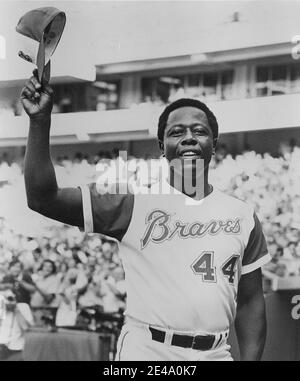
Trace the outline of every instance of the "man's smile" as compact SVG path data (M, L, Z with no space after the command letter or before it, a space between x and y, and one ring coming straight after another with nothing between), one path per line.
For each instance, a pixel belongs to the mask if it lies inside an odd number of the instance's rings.
M185 159L186 158L190 159L197 158L201 158L201 151L197 149L192 149L188 148L190 149L183 149L178 152L178 156L181 158Z

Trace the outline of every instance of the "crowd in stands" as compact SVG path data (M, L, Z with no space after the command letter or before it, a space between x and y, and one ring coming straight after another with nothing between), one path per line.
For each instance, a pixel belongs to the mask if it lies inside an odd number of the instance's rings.
M33 311L46 307L57 308L56 324L62 326L71 326L76 324L78 312L82 309L96 306L105 313L115 313L124 311L126 293L123 270L118 254L118 243L108 237L83 233L78 228L67 226L41 216L29 210L26 203L22 165L1 161L0 169L0 291L12 290L18 300L30 304ZM235 157L228 154L225 146L220 146L211 164L210 181L217 188L253 205L262 224L267 240L269 251L273 259L267 266L268 270L280 276L300 276L300 175L298 167L300 159L300 147L285 148L279 157L273 157L268 154L261 155L249 150ZM109 159L101 156L89 157L77 155L76 159L60 158L56 161L55 168L59 185L64 186L73 186L94 181L102 174L107 174L107 181L114 176L118 161L123 159L114 155ZM145 186L147 182L156 181L159 165L166 159L160 158L151 162L151 178L143 176L145 167L150 165L150 159L140 159L128 157L128 168L132 180L140 186ZM35 315L36 323L41 321L37 311Z
M92 307L97 307L105 313L115 313L123 311L125 298L124 277L122 267L119 260L117 243L96 235L90 236L82 233L76 228L54 226L48 230L46 237L27 237L22 234L16 234L6 226L3 218L1 224L2 239L1 244L4 255L1 256L0 271L0 290L11 289L15 294L18 302L30 304L35 314L36 323L43 326L42 316L45 308L52 307L56 310L56 326L71 326L76 324L77 314L80 309Z
M260 155L252 151L246 152L242 155L238 155L234 160L229 154L216 166L213 172L214 182L220 189L238 198L246 201L253 206L262 224L267 241L269 251L273 260L264 268L280 276L300 276L300 270L300 186L300 174L299 170L300 148L282 144L282 151L280 156L275 158L268 154Z

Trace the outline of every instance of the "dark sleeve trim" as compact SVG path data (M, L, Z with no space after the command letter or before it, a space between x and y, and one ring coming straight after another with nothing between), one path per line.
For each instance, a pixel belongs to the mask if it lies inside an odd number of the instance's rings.
M272 258L270 254L268 253L256 261L255 262L248 265L244 265L242 268L241 275L244 275L256 270L257 269L261 267L267 263L271 261Z
M92 216L89 221L93 221L93 232L100 233L116 239L121 242L128 229L132 218L134 203L134 195L128 191L126 194L110 194L108 193L102 194L97 191L96 183L90 185L91 212Z
M242 263L243 268L252 264L258 261L268 253L266 241L264 236L260 222L257 217L255 213L253 215L254 225L249 237L248 243L246 249L245 247Z

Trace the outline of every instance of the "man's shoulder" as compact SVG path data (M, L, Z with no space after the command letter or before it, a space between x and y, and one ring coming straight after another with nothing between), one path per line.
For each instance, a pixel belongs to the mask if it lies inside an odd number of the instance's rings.
M241 213L244 213L253 215L254 211L254 209L252 205L241 199L236 196L226 193L217 189L215 191L215 199L216 199L225 207L229 209L232 208L239 210L240 210Z

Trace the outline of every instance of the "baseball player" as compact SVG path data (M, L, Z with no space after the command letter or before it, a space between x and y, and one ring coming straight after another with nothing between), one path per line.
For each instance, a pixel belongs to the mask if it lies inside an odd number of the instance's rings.
M218 124L214 115L204 103L189 99L181 99L167 106L159 118L158 137L160 147L169 165L170 170L167 178L152 186L150 194L126 192L113 194L100 192L96 183L76 188L58 188L49 152L49 139L53 93L49 85L41 85L34 74L26 83L21 95L24 108L31 120L25 160L25 180L28 204L30 208L48 217L82 228L87 232L102 233L119 241L121 258L125 272L127 299L125 322L118 341L116 360L178 361L232 360L227 341L230 326L234 321L242 360L259 360L262 354L266 333L265 305L262 288L261 266L270 260L261 226L252 207L215 189L208 181L208 166L216 147L218 135ZM196 187L196 192L189 191L182 184L190 175ZM183 163L181 171L171 163ZM198 161L203 164L202 170L196 171Z

